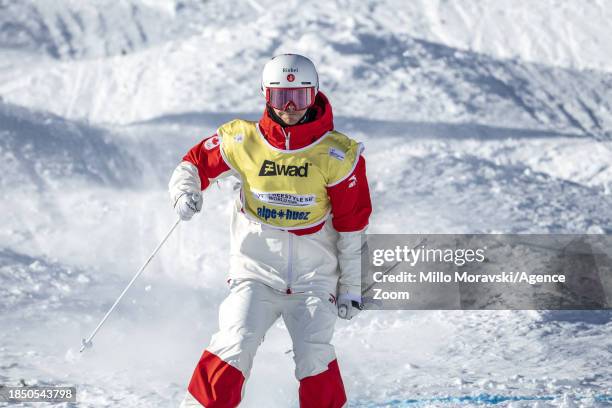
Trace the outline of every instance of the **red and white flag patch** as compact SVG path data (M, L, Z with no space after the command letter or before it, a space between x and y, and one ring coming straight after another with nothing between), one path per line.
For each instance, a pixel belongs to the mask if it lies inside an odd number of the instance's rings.
M219 146L220 142L220 139L216 134L205 141L204 146L206 150L212 150L218 146Z

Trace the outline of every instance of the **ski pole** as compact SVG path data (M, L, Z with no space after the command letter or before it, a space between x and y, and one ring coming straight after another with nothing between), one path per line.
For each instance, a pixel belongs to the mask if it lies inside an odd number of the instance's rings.
M99 323L87 339L82 338L80 352L83 352L87 348L92 347L92 341L94 337L118 304L129 289L144 270L166 241L179 224L182 219L178 218L171 228L150 256L139 270L134 276Z

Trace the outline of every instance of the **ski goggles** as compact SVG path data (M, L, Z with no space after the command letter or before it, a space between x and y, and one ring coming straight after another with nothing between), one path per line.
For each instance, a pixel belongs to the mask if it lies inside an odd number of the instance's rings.
M303 110L313 105L315 98L315 87L304 87L302 88L266 88L266 102L272 107L276 109L286 111L292 105L294 110Z

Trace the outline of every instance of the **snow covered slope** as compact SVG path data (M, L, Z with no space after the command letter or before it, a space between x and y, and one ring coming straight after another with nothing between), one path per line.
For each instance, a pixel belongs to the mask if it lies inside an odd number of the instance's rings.
M0 102L0 186L6 191L15 189L26 190L63 187L68 188L86 184L123 186L134 185L134 181L140 178L138 167L133 158L111 140L107 131L81 123L69 121L52 114L33 112L23 108Z
M201 9L174 14L172 26L182 23L193 28L164 42L152 41L149 47L124 56L75 62L68 61L7 65L0 72L0 95L16 104L49 110L65 117L89 119L96 122L127 123L149 119L172 112L258 111L260 103L258 78L260 66L274 53L296 51L311 56L321 68L322 88L330 93L338 114L376 119L393 119L427 121L434 115L437 121L490 124L512 127L543 128L602 137L610 134L612 127L611 86L612 74L595 64L600 70L582 70L579 63L558 63L558 58L536 50L559 50L563 45L572 50L570 60L589 61L589 57L581 55L575 44L583 35L586 46L610 35L606 17L593 2L569 3L562 7L538 5L540 13L535 13L532 2L512 2L511 8L498 3L474 2L462 8L460 2L422 2L407 6L390 0L378 3L326 3L325 7L312 1L304 5L292 2L274 11L274 19L262 10L270 4L252 2L240 8L225 9L222 2L209 2ZM491 48L507 51L512 47L527 47L528 59L499 59L509 55L491 52ZM534 27L543 27L538 16L548 16L544 10L559 16L560 25L547 25L550 29L542 32ZM474 34L471 21L479 21L480 38L488 45L479 46L481 40L470 40L466 33ZM519 21L524 42L511 39L517 28L507 29L511 22L515 28ZM489 34L490 30L502 31L509 37ZM495 16L495 24L484 24L490 16ZM572 23L584 29L571 31ZM453 24L441 23L447 17ZM166 26L161 19L158 30Z
M417 37L459 48L483 53L499 58L518 59L550 65L579 69L612 70L612 63L608 57L612 46L606 39L610 36L611 27L604 22L612 19L612 9L606 0L564 1L552 0L531 1L502 0L498 1L422 0L406 2L395 0L390 2L360 3L362 15L368 10L387 30L407 32Z
M612 18L612 11L603 0L569 1L546 0L535 2L527 0L477 1L418 0L414 1L388 0L372 2L339 2L311 1L306 4L296 0L285 2L279 8L274 0L242 0L231 4L220 1L174 0L129 0L117 2L107 0L50 2L42 0L5 0L0 5L0 42L2 46L41 51L55 58L97 57L127 53L169 39L197 34L206 26L238 25L264 15L266 24L259 24L264 31L283 20L289 21L289 32L301 20L308 22L320 20L337 25L367 26L398 34L403 34L456 48L487 54L497 58L519 58L523 60L576 69L612 70L608 56L612 46L604 40L610 36L610 26L604 23Z
M57 2L40 0L22 1L7 0L0 3L0 46L40 52L56 59L65 59L125 54L159 41L163 33L158 27L166 27L170 19L168 15L139 1L125 1L119 2L106 0Z
M230 112L259 110L261 99L257 81L260 66L274 53L294 49L312 56L321 65L322 89L330 93L337 114L378 119L429 121L433 114L438 121L490 124L512 127L541 128L608 138L612 131L612 74L555 68L515 61L503 61L404 36L358 28L329 26L323 22L311 23L313 32L279 42L276 34L285 31L284 26L272 35L252 22L242 30L207 28L204 34L179 43L173 42L125 57L115 57L105 61L64 62L42 66L34 66L8 82L0 76L0 93L14 103L48 109L65 117L87 118L94 121L124 123L148 119L170 112L213 111ZM245 53L235 53L228 45L236 41L245 45ZM52 94L56 103L50 107L47 102ZM35 93L25 91L33 85L37 88Z
M112 407L119 401L129 407L175 406L182 396L194 364L216 326L216 309L225 295L228 241L227 229L233 196L232 179L208 190L201 215L180 226L96 340L94 349L81 357L76 350L79 338L86 335L175 219L162 183L147 191L100 188L76 189L68 193L12 196L6 203L13 216L0 232L4 260L0 271L8 296L0 323L20 330L0 336L5 382L79 384L81 404L86 407ZM365 312L353 322L339 322L335 340L351 402L355 407L476 406L481 401L503 401L496 407L569 406L605 407L612 381L609 351L612 346L612 315L608 312L404 312ZM591 170L572 155L581 151L595 153L606 144L587 138L489 128L415 127L407 134L395 134L395 123L361 121L350 133L365 142L375 210L370 232L610 232L612 200L601 183L585 184ZM292 377L291 344L281 322L272 327L259 351L246 391L244 407L297 407L297 384ZM120 129L115 139L131 147L147 145L150 164L169 174L173 161L202 135L214 131L215 116L204 116L198 124L193 117L152 123ZM55 283L48 285L33 304L26 302L37 284L53 278ZM564 175L546 158L551 156L567 162ZM43 328L54 335L41 338L36 335ZM338 126L345 128L351 120L339 117ZM598 159L603 166L608 155Z
M77 384L80 407L177 407L197 359L217 326L217 308L226 293L228 226L234 192L231 178L209 188L201 215L177 230L101 331L92 350L79 356L78 346L176 219L164 187L173 168L188 149L232 117L257 118L263 109L258 80L261 65L275 52L292 51L308 53L320 66L322 85L334 105L336 128L364 142L374 209L369 232L536 233L612 233L611 91L610 7L599 1L436 1L289 1L255 0L234 2L185 0L0 1L0 94L6 102L0 104L0 214L0 328L0 365L0 384ZM334 340L352 408L491 406L506 407L606 407L612 402L612 312L417 312L364 312L351 322L339 321ZM276 322L260 347L241 407L298 407L290 340L282 323Z

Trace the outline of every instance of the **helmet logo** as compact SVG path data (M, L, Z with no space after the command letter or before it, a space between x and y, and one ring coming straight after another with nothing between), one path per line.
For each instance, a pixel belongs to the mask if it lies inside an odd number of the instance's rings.
M295 76L292 74L288 74L287 77L287 81L292 82L295 80Z

